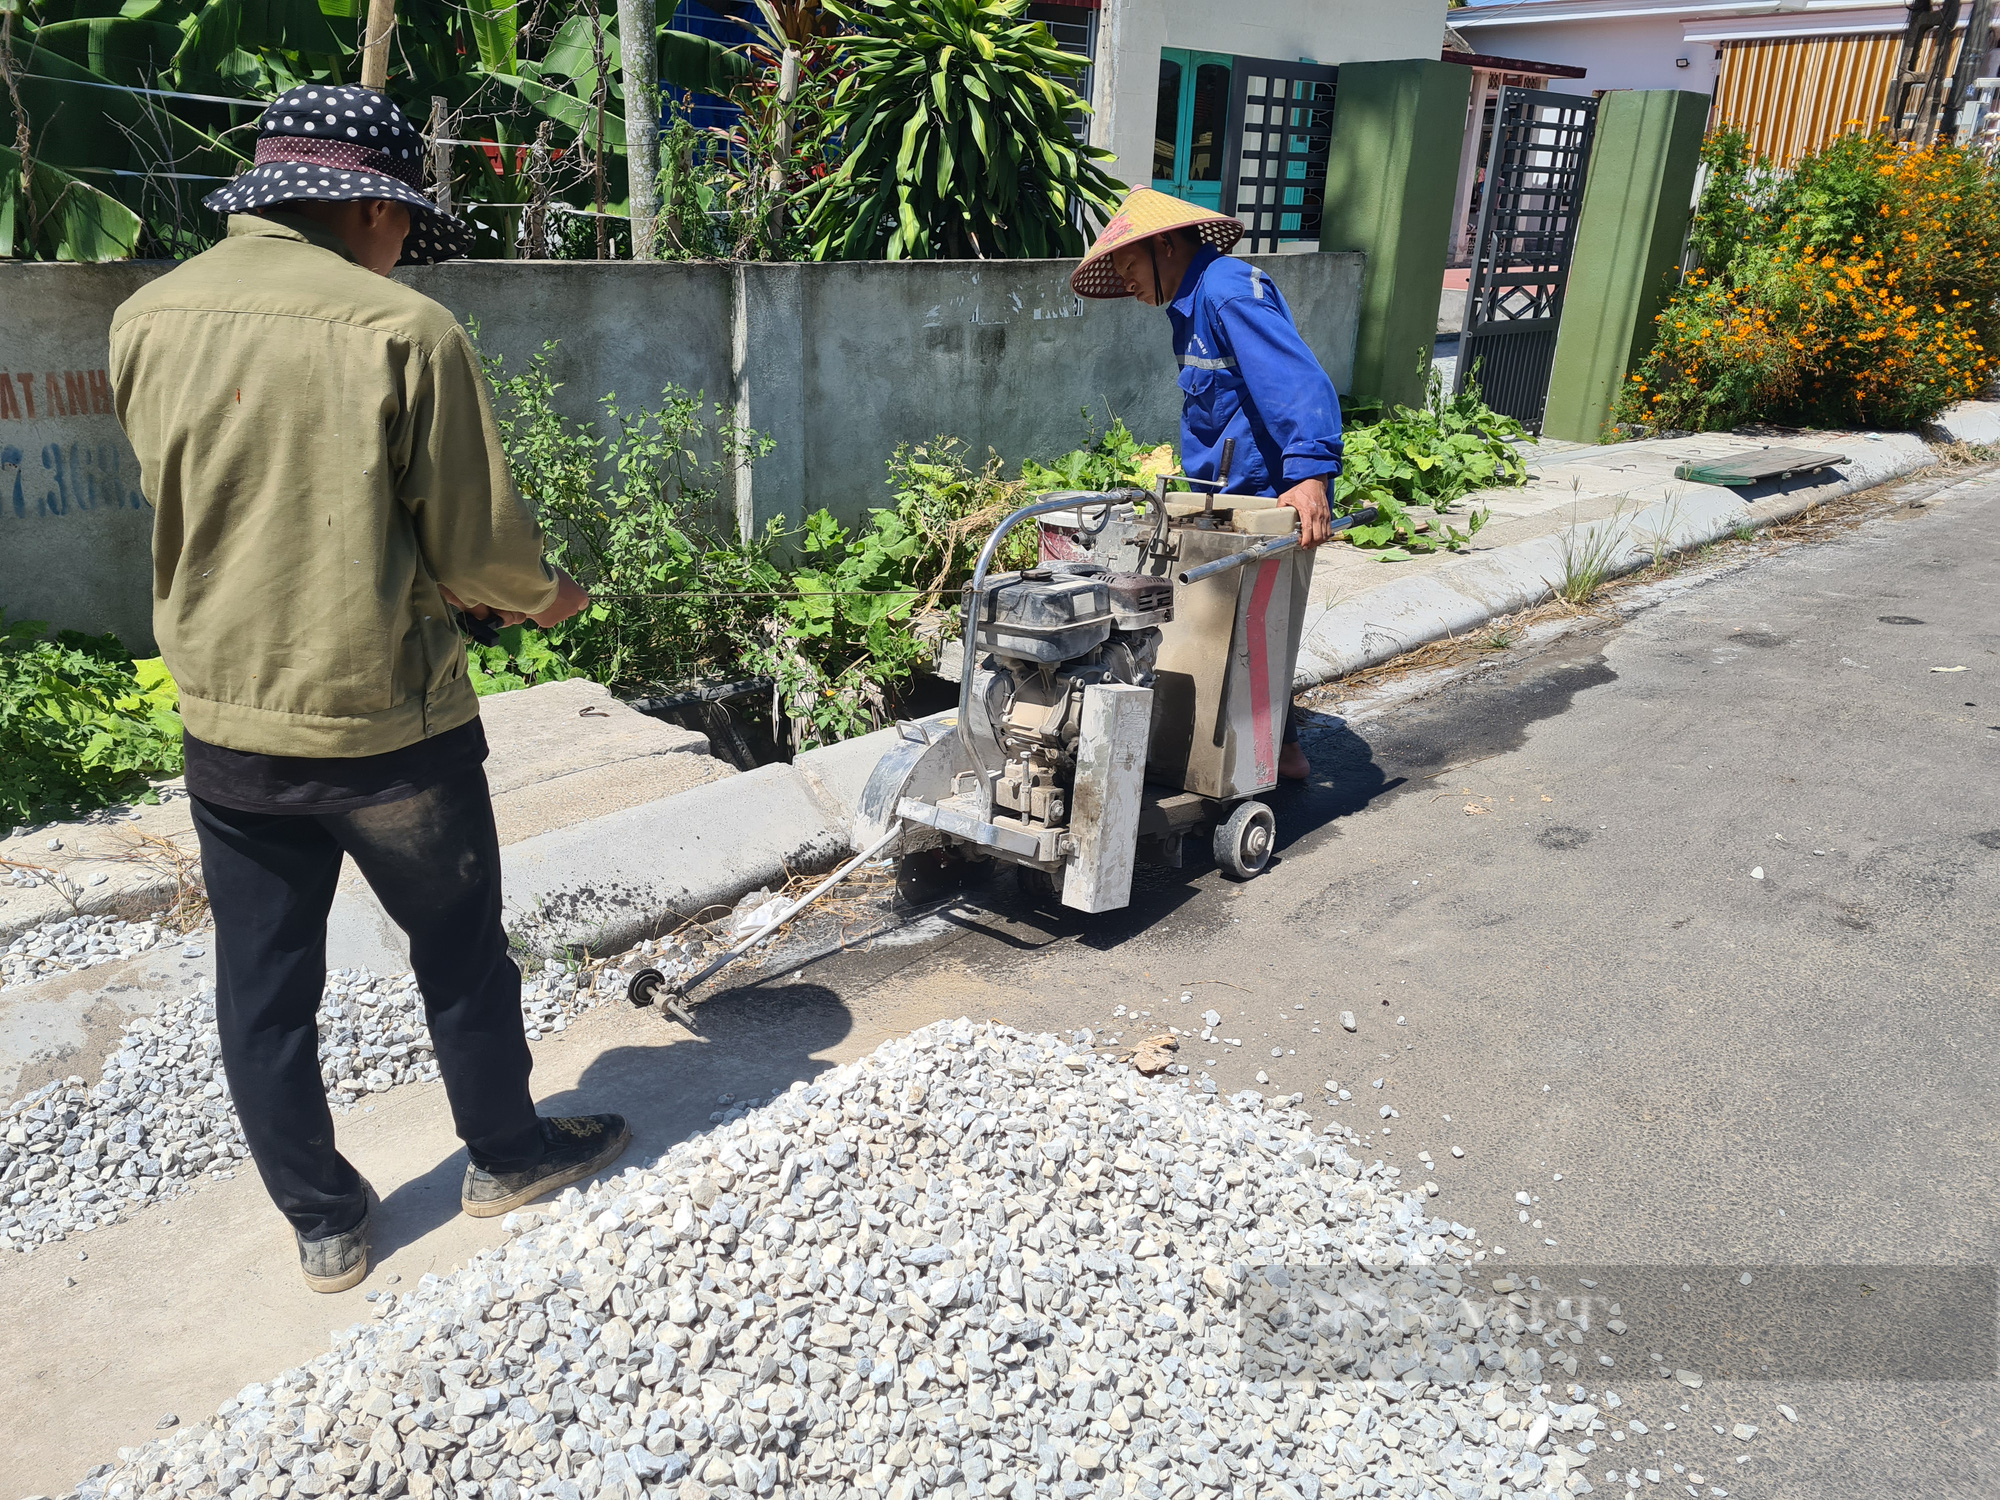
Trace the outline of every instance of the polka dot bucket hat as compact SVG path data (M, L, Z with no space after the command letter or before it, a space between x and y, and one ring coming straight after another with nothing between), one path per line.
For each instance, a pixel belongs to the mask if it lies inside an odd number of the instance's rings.
M423 190L423 142L397 105L378 91L358 86L310 85L289 90L271 104L260 119L253 166L223 188L204 197L204 204L222 214L251 213L287 202L380 199L403 203L411 210L412 224L399 264L416 265L467 256L473 236L465 222L439 211Z

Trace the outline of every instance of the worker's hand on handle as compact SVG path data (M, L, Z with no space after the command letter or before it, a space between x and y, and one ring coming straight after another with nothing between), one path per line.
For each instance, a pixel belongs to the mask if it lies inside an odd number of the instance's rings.
M440 592L448 604L475 619L498 621L504 628L530 621L541 628L549 628L569 618L588 606L590 598L586 590L563 569L555 568L559 592L550 606L541 613L531 616L525 613L494 608L480 603L466 603L440 583Z
M473 619L497 621L502 627L510 627L521 623L528 618L524 613L496 609L480 603L469 604L463 601L450 589L440 584L440 592L448 605Z
M1328 540L1332 533L1327 481L1320 476L1301 481L1278 497L1278 506L1293 508L1299 515L1301 547L1313 548Z
M529 618L540 628L549 628L577 614L590 604L590 595L575 579L560 567L554 569L558 583L558 595L549 608Z

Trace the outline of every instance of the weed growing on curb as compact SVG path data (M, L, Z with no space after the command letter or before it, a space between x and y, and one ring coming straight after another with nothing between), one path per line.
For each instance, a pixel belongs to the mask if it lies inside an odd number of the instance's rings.
M1560 533L1561 578L1549 584L1556 598L1573 607L1586 605L1609 577L1628 534L1629 527L1625 520L1625 506L1622 501L1610 517L1587 526L1571 525Z
M1649 550L1652 568L1659 569L1675 549L1675 540L1683 521L1681 506L1684 491L1677 487L1667 493L1660 505L1660 524L1655 528L1634 529L1634 538Z

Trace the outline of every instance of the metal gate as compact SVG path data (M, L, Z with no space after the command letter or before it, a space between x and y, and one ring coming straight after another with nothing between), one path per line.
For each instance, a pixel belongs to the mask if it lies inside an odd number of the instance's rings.
M1501 93L1483 182L1473 262L1456 369L1455 392L1475 377L1488 404L1540 433L1597 113L1596 99L1508 86Z
M1274 253L1289 244L1318 248L1338 69L1327 65L1236 56L1234 60L1220 211L1239 218L1247 230L1240 253Z

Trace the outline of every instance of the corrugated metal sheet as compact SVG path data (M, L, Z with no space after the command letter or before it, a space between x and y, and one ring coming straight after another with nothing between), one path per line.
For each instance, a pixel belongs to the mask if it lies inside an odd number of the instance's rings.
M1711 125L1731 124L1746 130L1753 147L1784 167L1843 133L1856 121L1874 126L1897 62L1900 34L1879 34L1736 41L1723 43L1724 56L1711 117Z

